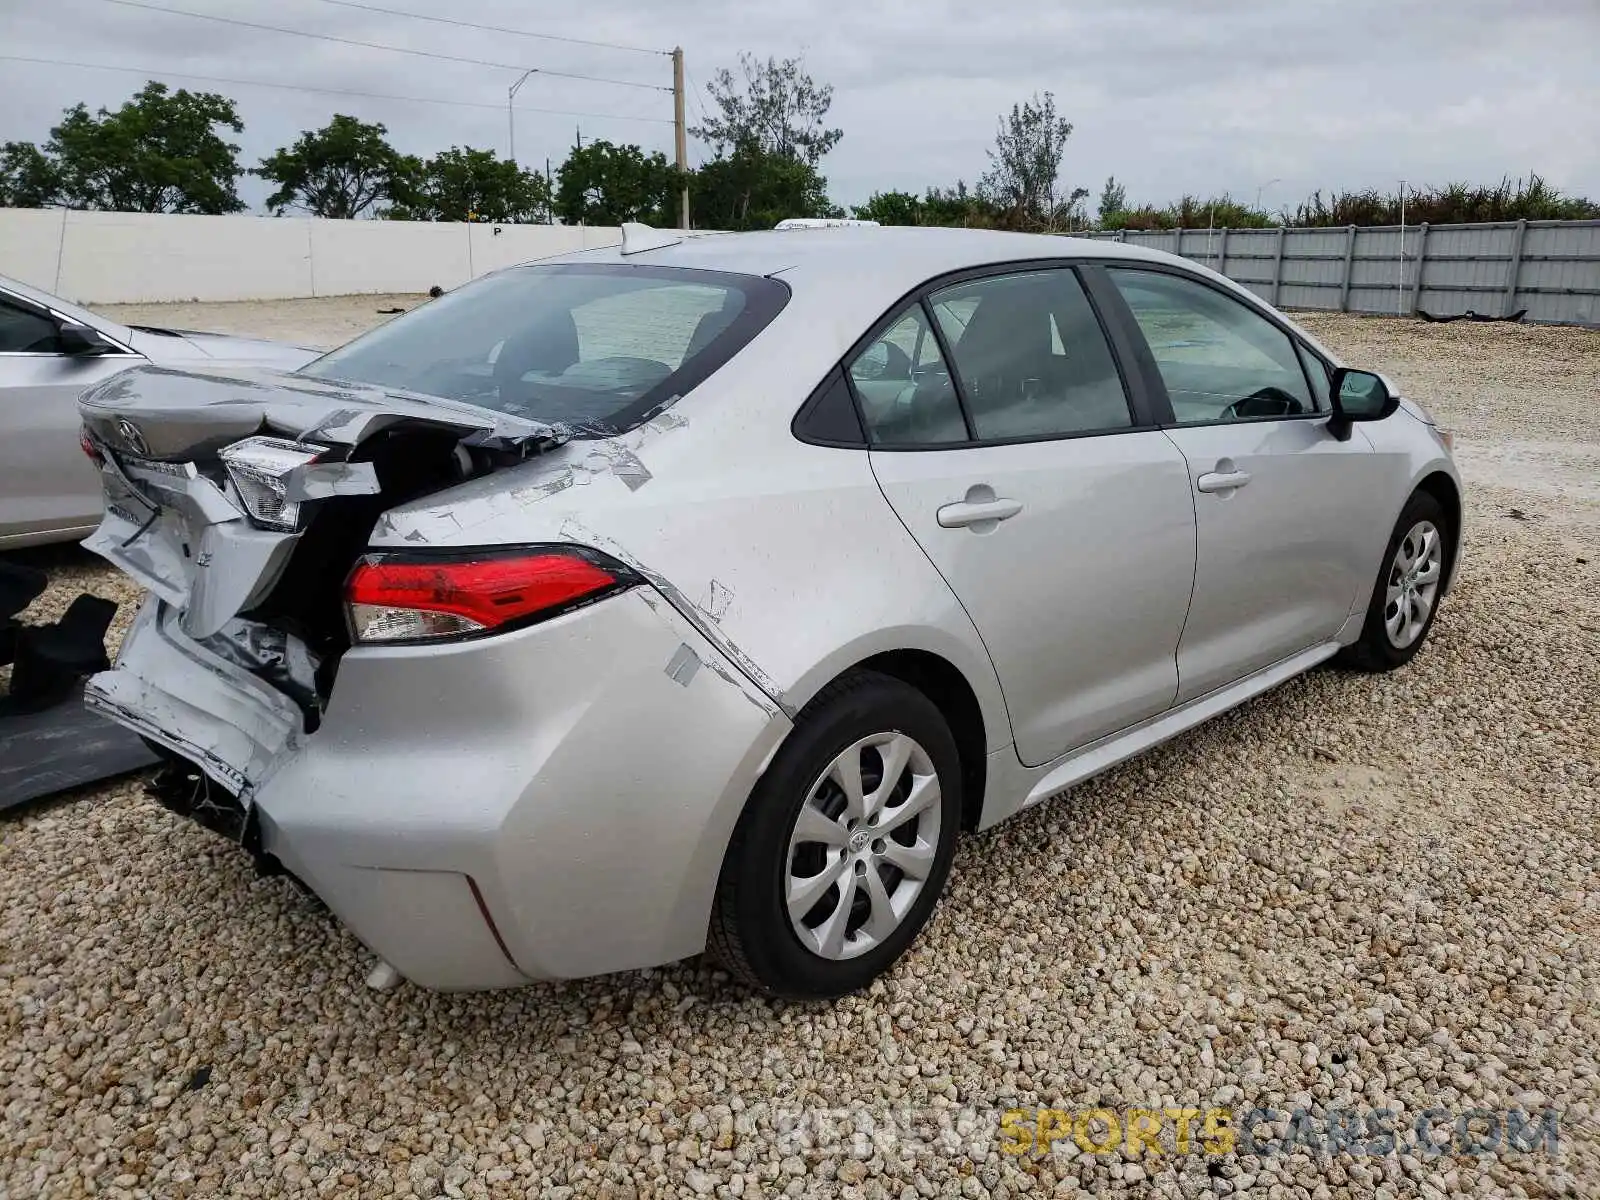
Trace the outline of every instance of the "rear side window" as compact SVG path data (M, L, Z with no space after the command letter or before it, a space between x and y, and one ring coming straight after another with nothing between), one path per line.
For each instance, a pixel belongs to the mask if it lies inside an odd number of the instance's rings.
M897 318L847 365L871 443L884 446L923 446L965 442L968 432L948 367L921 305L915 305Z
M1098 320L1074 272L1063 268L1019 274L983 277L948 288L931 297L931 305L950 350L962 392L978 440L1000 440L1056 436L1131 427L1132 418L1122 383Z
M483 278L425 304L304 367L302 374L424 393L565 427L578 436L613 436L650 419L714 372L773 319L790 296L784 283L757 276L656 266L607 264L549 264L514 268Z

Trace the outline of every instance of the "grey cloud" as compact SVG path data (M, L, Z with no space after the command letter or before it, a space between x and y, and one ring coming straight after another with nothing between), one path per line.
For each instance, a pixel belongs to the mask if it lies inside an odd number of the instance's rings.
M696 94L688 106L692 125L699 117L705 83L744 48L763 56L803 55L814 76L835 86L834 120L846 137L823 164L836 200L858 202L875 189L923 187L981 175L999 114L1035 90L1051 89L1076 129L1063 170L1071 183L1095 188L1110 172L1127 181L1135 200L1222 192L1252 200L1261 185L1268 204L1293 203L1318 186L1393 186L1396 178L1489 180L1537 169L1564 189L1600 196L1600 77L1593 65L1600 15L1594 0L1537 0L1518 6L1492 0L1128 0L1107 6L1023 4L1016 0L789 0L781 6L707 0L692 7L621 0L602 6L491 0L446 7L413 0L374 1L468 20L644 46L684 45ZM170 70L174 82L234 95L248 127L240 139L248 164L338 111L386 123L397 146L421 154L456 143L506 149L505 90L514 72L416 58L137 11L95 0L9 0L0 19L0 52ZM249 20L496 61L670 83L666 59L407 21L305 0L154 0ZM577 131L671 152L671 126L624 119L671 116L665 94L537 76L518 93L517 148L524 161L561 160ZM63 108L75 102L114 105L141 84L141 76L0 62L0 138L43 139ZM184 80L181 72L470 101L490 107L471 109L295 93ZM581 118L539 114L540 107L613 115Z

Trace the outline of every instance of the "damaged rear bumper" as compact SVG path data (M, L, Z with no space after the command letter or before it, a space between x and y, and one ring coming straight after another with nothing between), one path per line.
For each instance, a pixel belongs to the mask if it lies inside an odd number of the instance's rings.
M93 676L85 690L86 706L132 729L199 767L209 778L245 802L271 775L276 765L302 745L304 716L288 696L181 632L177 611L156 596L145 601L126 638L115 669Z
M414 982L436 988L486 988L650 966L701 951L716 881L731 830L762 767L790 727L789 719L659 594L643 586L551 621L491 639L425 646L360 646L346 653L317 732L304 733L302 714L289 698L187 636L159 599L146 604L113 670L95 677L89 690L94 707L187 758L241 801L256 849L294 872L367 945Z

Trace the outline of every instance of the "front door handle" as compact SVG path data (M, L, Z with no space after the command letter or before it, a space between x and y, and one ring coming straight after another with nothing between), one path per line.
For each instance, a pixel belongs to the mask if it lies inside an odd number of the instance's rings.
M1016 515L1021 511L1023 506L1020 501L1004 498L990 498L984 499L970 498L961 502L947 504L937 509L937 522L943 528L980 527L979 532Z
M1197 490L1204 493L1230 492L1244 486L1250 482L1251 476L1248 472L1234 470L1222 472L1210 472L1199 476L1196 481Z

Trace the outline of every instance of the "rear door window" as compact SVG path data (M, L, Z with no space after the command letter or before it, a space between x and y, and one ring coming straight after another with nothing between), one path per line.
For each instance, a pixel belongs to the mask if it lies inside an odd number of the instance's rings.
M552 264L514 268L483 278L421 306L301 369L303 374L436 395L564 427L577 436L612 436L648 420L715 371L771 321L789 299L787 286L770 278L711 271L613 264Z
M988 276L955 285L931 297L932 308L951 351L960 387L978 439L988 441L1048 437L1129 428L1133 423L1122 381L1097 317L1075 273L1068 269L1051 269L1026 273Z

